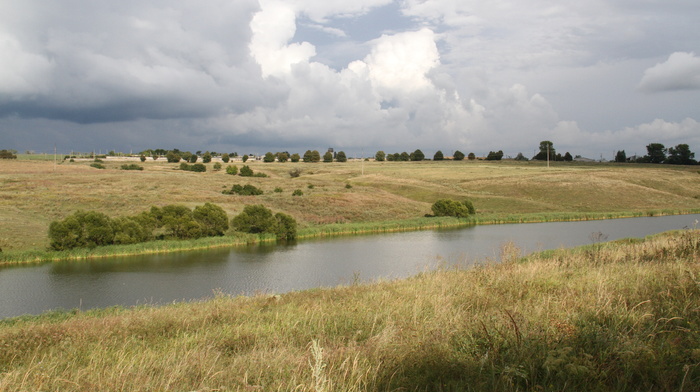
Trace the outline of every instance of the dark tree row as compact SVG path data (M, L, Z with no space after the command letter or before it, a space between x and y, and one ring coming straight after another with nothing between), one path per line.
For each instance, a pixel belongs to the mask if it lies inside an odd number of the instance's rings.
M685 165L694 165L699 163L695 159L695 153L690 150L688 144L678 144L678 146L666 148L662 143L652 143L646 146L647 150L647 155L640 157L627 157L624 150L617 151L615 158L615 162L658 163Z

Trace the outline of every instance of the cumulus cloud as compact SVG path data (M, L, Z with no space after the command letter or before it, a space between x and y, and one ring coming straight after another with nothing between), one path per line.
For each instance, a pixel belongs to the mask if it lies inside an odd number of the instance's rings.
M645 71L643 76L639 84L639 88L643 91L648 92L656 92L680 90L693 90L700 89L700 58L693 53L681 52L674 52L664 63L659 63Z
M79 7L33 0L14 2L0 0L0 139L21 142L60 140L55 129L73 137L72 124L92 137L72 138L89 144L102 140L138 140L145 135L156 136L165 132L174 147L219 150L324 148L405 150L456 149L483 154L499 148L511 154L537 147L540 140L553 140L558 149L584 154L624 147L624 143L638 143L634 137L652 137L657 132L692 139L693 119L700 117L697 105L698 72L700 32L694 29L697 2L684 0L668 4L603 1L557 3L541 0L487 2L444 0L327 0L213 0L203 4L194 0L99 2L86 2ZM637 91L665 91L686 88L684 96L641 94ZM647 68L673 51L666 61ZM8 129L19 129L10 138Z

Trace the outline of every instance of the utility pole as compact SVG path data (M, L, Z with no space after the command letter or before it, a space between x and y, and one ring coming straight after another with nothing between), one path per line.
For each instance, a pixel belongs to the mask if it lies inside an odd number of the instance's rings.
M549 161L550 159L550 154L549 143L547 143L547 166L549 169L550 165Z

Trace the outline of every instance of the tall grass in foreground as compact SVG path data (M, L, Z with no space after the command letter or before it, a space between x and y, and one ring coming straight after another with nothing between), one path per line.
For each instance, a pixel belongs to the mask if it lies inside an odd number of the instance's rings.
M94 391L109 390L346 391L532 391L548 390L625 391L693 391L700 383L700 232L692 230L635 241L621 241L576 249L552 251L522 259L517 248L504 244L500 263L486 261L474 268L431 271L405 280L306 291L274 296L239 297L217 296L208 301L176 304L160 308L110 309L11 319L0 323L0 390Z

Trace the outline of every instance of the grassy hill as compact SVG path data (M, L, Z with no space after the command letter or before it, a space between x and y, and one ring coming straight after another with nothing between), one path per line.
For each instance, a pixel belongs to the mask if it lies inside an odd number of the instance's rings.
M263 204L270 209L292 215L307 232L321 231L325 225L335 225L333 231L343 231L337 225L352 225L370 230L389 221L421 226L427 223L411 221L430 213L430 205L439 198L471 199L477 209L477 220L484 222L574 219L578 217L625 216L696 211L700 208L700 174L697 167L684 167L665 165L633 165L556 163L550 168L539 162L430 161L414 162L282 163L247 162L255 172L268 174L267 179L226 175L225 170L215 171L211 162L205 174L179 170L179 165L160 160L145 162L143 171L118 170L124 162L105 160L103 170L90 167L90 161L55 164L51 161L17 159L0 163L0 246L5 252L44 249L48 246L47 230L51 221L64 218L79 209L100 211L114 217L133 214L149 209L152 205L182 204L192 207L208 202L222 206L231 217L240 212L246 204ZM234 184L252 184L266 191L260 196L225 195L220 192ZM293 168L301 168L301 177L292 178L288 172ZM292 197L292 191L302 189L304 196ZM241 168L242 162L232 163Z

